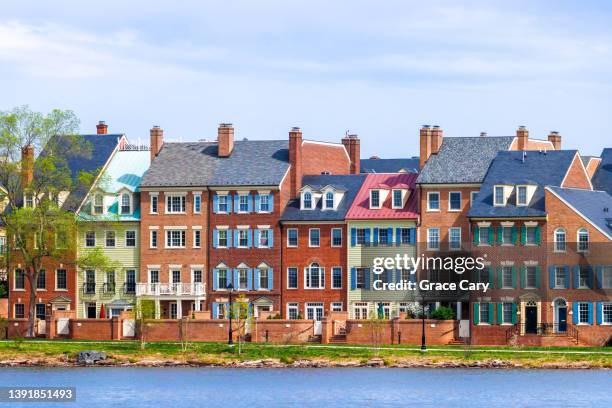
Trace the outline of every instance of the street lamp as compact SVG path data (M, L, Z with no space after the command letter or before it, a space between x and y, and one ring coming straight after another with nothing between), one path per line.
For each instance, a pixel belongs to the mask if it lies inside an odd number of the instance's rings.
M422 352L427 351L426 345L425 326L425 296L423 296L422 299L422 329L421 346L421 350Z
M231 314L232 306L232 293L234 288L233 287L232 282L228 283L226 289L228 290L229 294L229 310L227 311L229 320L228 333L228 344L229 346L233 346L232 325L232 312Z

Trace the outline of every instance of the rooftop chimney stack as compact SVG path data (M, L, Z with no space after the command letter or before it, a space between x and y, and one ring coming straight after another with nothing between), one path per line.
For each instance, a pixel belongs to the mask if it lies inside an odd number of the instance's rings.
M487 137L487 132L480 132L480 137Z
M150 147L151 163L154 158L158 155L163 145L163 131L160 127L156 125L151 128L150 133Z
M529 133L525 126L519 126L519 127L516 132L517 142L517 149L520 150L527 150L528 146Z
M21 165L21 185L22 189L27 188L31 184L33 180L34 164L34 148L32 145L28 145L22 148Z
M108 133L108 125L104 122L106 121L99 121L97 125L96 126L97 134L99 135L103 135Z
M560 136L558 131L551 131L549 135L548 136L548 140L552 143L555 150L561 150L561 136Z
M350 160L350 174L360 174L360 140L357 134L347 134L342 140L342 144L343 144L349 156Z
M438 153L442 143L443 139L443 130L439 127L441 126L434 125L431 131L431 154L436 154Z
M431 130L429 125L423 125L420 131L420 160L419 164L421 170L431 154Z
M234 145L234 129L232 123L220 123L218 129L218 153L219 157L229 157L233 151Z
M302 186L302 130L298 127L292 127L289 133L289 150L290 172L290 192L291 198L296 198Z

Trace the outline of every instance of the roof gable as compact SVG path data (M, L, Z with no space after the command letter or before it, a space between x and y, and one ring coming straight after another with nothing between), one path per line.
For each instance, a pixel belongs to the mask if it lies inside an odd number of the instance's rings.
M368 174L346 216L347 219L393 219L402 218L407 219L418 218L418 196L415 192L415 185L418 174L412 173L396 173L394 174ZM369 207L370 195L370 190L379 188L381 184L387 186L390 191L399 185L405 185L410 186L410 195L405 205L401 208L392 208L391 204L392 194L388 195L384 202L381 203L381 208L373 209Z
M601 158L601 162L591 181L595 189L600 190L606 191L607 193L612 195L612 148L606 148L602 151Z

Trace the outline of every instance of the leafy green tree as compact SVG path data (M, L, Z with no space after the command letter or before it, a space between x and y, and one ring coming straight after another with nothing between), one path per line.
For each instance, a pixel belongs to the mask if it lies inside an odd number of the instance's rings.
M236 328L232 330L237 333L238 347L238 354L241 354L242 350L242 342L247 333L248 325L250 321L249 310L249 303L247 298L242 294L232 303L232 309L230 312L235 322Z

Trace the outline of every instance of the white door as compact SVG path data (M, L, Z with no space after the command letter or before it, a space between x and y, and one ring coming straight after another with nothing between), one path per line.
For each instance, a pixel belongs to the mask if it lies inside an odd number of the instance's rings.
M323 315L323 304L306 304L306 316L308 320L314 320L314 335L322 335L322 322L321 322Z
M172 302L171 304L170 302L170 318L173 319L177 319L178 313L178 307L176 302Z
M37 324L37 332L39 335L46 334L46 320L40 319Z
M70 319L68 318L59 318L57 321L57 334L60 335L67 335L70 333L69 326Z
M460 320L459 323L459 337L462 338L468 338L470 335L470 321L468 320Z
M133 319L126 319L124 320L123 321L123 328L122 326L123 337L134 337L135 335L135 320Z

